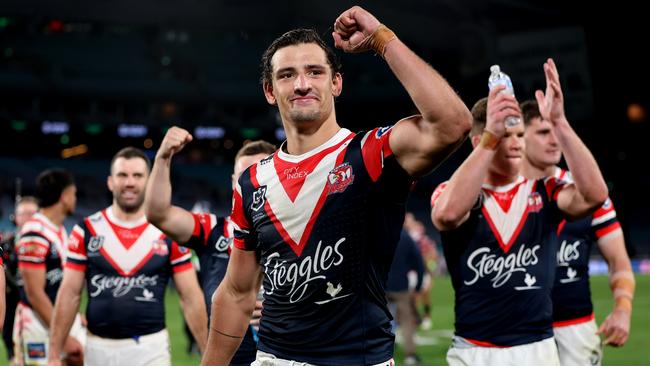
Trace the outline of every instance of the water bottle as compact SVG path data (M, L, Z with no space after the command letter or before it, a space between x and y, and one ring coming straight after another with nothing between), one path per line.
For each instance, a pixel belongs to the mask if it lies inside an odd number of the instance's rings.
M502 93L506 93L514 96L514 91L512 83L510 77L506 74L500 70L500 65L492 65L490 68L491 74L488 80L488 86L491 91L495 86L500 85L504 85L506 88L500 92ZM505 121L505 127L512 127L522 122L520 117L514 116L508 116Z

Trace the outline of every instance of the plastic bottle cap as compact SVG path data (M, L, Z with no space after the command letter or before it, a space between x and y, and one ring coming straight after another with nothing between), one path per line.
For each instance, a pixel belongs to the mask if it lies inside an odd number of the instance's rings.
M491 73L499 73L500 71L500 66L498 65L492 65L490 68Z

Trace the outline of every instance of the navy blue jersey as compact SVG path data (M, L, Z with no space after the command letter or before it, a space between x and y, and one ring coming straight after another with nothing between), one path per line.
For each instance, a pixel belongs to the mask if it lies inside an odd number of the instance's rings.
M115 218L110 207L87 217L74 227L69 240L66 268L85 272L88 301L86 312L89 332L100 337L117 339L132 338L157 332L165 328L164 311L164 293L169 280L173 273L193 269L191 262L191 254L188 249L179 247L154 226L148 223L145 217L133 222L125 222Z
M188 242L178 244L194 249L198 257L200 266L199 277L209 315L211 311L212 295L224 278L229 260L233 234L229 218L218 217L212 214L204 213L194 213L195 226L191 237ZM256 358L256 343L254 339L253 331L250 326L238 350L231 361L231 365L250 365Z
M67 241L67 233L63 226L58 226L53 223L45 216L38 211L21 227L20 238L17 243L16 248L18 255L18 265L20 269L31 268L44 269L46 273L45 292L53 305L63 276L62 265L62 253L64 253ZM23 280L19 270L17 282L20 287L20 301L29 306L29 302L27 298L23 284Z
M611 200L608 199L594 214L583 219L572 222L562 221L558 229L560 244L557 254L557 270L555 283L552 294L554 326L563 326L576 324L590 320L594 318L589 281L589 257L593 247L599 239L609 235L618 235L622 234ZM555 175L557 178L567 181L573 181L569 173L558 168Z
M471 210L468 219L456 229L441 232L444 253L455 291L455 320L456 334L480 346L514 346L539 341L553 336L551 291L554 279L557 245L556 229L562 217L557 207L556 198L564 183L552 178L534 181L521 177L514 183L499 187L484 185L476 205ZM434 193L432 205L445 187L444 182Z
M234 246L240 249L256 251L264 272L264 307L260 327L258 348L281 358L321 365L364 365L380 363L392 358L394 342L385 295L385 283L404 219L405 203L412 180L396 161L389 144L390 127L356 135L343 128L322 146L300 156L293 156L279 150L273 155L252 166L242 174L235 191L232 219L235 230Z

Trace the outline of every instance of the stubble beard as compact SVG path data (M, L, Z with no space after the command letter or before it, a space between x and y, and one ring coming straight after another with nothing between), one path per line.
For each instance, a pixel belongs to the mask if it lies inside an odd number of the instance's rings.
M139 194L137 200L133 203L132 204L124 202L119 196L114 198L117 205L121 210L127 213L132 213L138 211L143 204L144 202L144 196L143 194Z
M290 116L292 120L297 123L301 123L312 122L320 119L321 113L319 110L313 109L311 110L295 110L290 112Z

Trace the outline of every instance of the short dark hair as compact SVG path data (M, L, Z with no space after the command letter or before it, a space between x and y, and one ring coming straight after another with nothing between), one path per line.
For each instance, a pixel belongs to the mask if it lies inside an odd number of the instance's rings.
M528 127L534 118L542 118L541 114L539 110L539 106L536 100L526 100L520 104L520 107L522 114L525 127Z
M252 141L244 145L237 153L235 157L236 162L240 157L247 156L251 156L259 154L265 154L269 155L274 153L277 149L275 145L263 140L255 140L257 141Z
M66 188L75 184L73 175L69 172L60 168L52 168L44 171L39 174L36 180L36 196L39 200L40 207L46 208L54 205L59 201L63 192Z
M478 100L474 105L471 110L472 118L473 119L471 133L470 131L470 136L473 136L482 134L484 130L486 125L487 107L487 96Z
M300 44L306 44L313 43L318 45L326 54L327 60L333 75L341 71L341 64L339 58L329 46L328 47L315 30L311 29L293 29L285 33L273 41L263 54L261 62L262 73L260 83L271 83L272 79L272 65L271 61L273 56L279 49L290 46Z
M135 158L139 158L144 160L147 166L147 171L150 171L151 167L151 163L149 158L143 151L137 148L133 147L125 147L117 152L112 159L110 165L111 173L112 175L112 169L115 161L119 158L130 159Z

